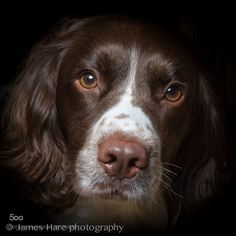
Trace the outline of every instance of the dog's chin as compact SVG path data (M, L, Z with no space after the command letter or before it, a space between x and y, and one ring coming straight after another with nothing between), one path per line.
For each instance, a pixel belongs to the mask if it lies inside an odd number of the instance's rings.
M138 198L136 194L130 191L126 191L113 189L108 189L105 191L97 191L97 193L89 194L85 197L94 197L106 200L111 200L128 201L132 201L137 202L141 200L142 199Z
M140 201L145 199L146 195L144 191L143 192L143 187L138 184L130 183L126 180L125 181L121 180L114 180L116 181L112 181L109 183L98 183L94 184L92 188L84 188L79 191L79 195L83 197L87 197L90 198L94 197L103 199L118 200L122 200L122 201L126 200L136 202Z

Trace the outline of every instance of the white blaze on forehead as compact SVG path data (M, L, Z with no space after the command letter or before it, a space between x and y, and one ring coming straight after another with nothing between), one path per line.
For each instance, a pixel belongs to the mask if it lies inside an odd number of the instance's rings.
M126 79L124 84L126 87L123 94L121 96L119 101L116 105L112 107L106 112L105 112L96 124L93 130L94 135L101 138L107 135L112 134L118 131L124 134L128 134L138 138L142 140L150 139L154 139L154 130L151 122L147 115L143 111L140 107L132 105L132 103L135 99L134 95L134 91L137 85L136 82L136 77L138 62L138 52L133 49L130 54L130 68L129 73Z
M130 59L130 70L127 80L128 78L128 85L124 95L122 96L129 96L131 100L132 98L132 89L134 89L135 85L135 81L137 69L138 61L138 54L136 50L132 50L131 52Z

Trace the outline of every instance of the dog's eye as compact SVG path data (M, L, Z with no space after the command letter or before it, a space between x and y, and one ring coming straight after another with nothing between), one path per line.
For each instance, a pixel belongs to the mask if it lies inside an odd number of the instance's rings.
M79 80L81 86L86 89L91 89L97 87L97 79L95 75L91 74L87 73L89 74L86 74L82 75L80 79Z
M175 102L179 100L182 96L182 90L179 85L170 85L167 89L165 93L165 97L168 101L173 102Z

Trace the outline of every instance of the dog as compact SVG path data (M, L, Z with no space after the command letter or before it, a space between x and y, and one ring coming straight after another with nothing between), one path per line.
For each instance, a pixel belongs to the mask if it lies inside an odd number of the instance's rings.
M117 222L133 229L142 227L162 229L175 225L182 212L192 211L206 202L220 190L225 178L227 168L223 121L220 102L200 60L190 46L183 40L155 25L121 16L100 16L91 18L67 20L62 26L40 42L32 50L22 72L10 90L10 95L4 112L2 129L4 133L1 143L1 167L9 169L23 182L24 191L31 200L40 206L60 211L52 216L59 222L78 222L94 224L106 224Z

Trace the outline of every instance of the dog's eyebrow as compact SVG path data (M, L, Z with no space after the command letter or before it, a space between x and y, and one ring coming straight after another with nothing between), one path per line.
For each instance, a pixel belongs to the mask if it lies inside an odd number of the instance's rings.
M176 65L176 61L161 54L153 54L148 58L147 67L151 70L159 74L164 74L167 76L162 78L164 79L165 77L168 81L171 78L175 77L177 67Z

